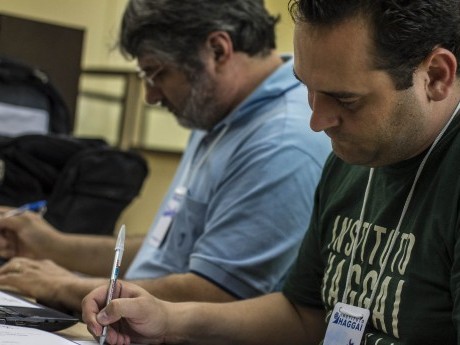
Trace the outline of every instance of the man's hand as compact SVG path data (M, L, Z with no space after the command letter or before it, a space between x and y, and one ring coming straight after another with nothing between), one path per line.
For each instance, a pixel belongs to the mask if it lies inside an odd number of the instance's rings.
M53 307L60 308L64 307L68 309L70 306L66 303L72 299L62 301L59 296L69 281L80 279L76 275L57 265L53 262L49 260L42 260L38 261L25 258L14 258L0 268L0 286L11 288L27 296L34 298L39 302Z
M104 326L109 325L106 342L110 344L148 343L157 344L163 343L166 329L167 313L167 307L170 303L159 300L152 296L145 290L134 284L118 281L115 294L118 298L112 300L107 307L105 306L107 293L107 286L102 286L94 290L83 299L82 306L82 314L83 320L87 325L89 332L96 338L101 335Z
M27 212L23 214L3 219L0 217L0 257L9 258L20 256L36 259L47 258L48 246L57 244L58 239L62 234L57 231L38 214L31 212ZM2 208L0 211L7 211L7 208Z

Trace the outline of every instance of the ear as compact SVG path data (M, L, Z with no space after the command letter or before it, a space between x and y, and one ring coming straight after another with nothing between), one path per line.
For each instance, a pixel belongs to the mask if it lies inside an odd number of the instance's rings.
M428 82L426 86L427 90L427 94L430 99L435 101L439 101L447 98L455 84L457 68L457 60L454 54L445 48L435 48L424 61L428 77Z
M230 36L227 32L221 31L217 31L209 34L206 44L207 50L210 53L216 64L224 64L230 59L233 54L233 45L232 40Z

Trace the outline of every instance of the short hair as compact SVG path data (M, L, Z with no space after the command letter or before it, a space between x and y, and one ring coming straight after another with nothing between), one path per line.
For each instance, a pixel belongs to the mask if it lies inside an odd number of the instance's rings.
M145 53L154 54L160 58L174 64L194 69L202 67L199 53L209 34L216 31L226 31L231 38L235 51L243 52L251 56L259 55L263 56L268 55L271 50L275 48L275 26L279 18L270 15L265 8L263 0L129 0L122 19L119 41L120 50L127 58L136 58Z
M289 0L289 11L295 22L307 22L314 26L333 26L353 17L361 16L368 19L374 40L374 67L388 72L398 90L406 89L413 85L413 74L416 69L435 47L442 47L452 52L459 62L460 54L460 0L315 0Z

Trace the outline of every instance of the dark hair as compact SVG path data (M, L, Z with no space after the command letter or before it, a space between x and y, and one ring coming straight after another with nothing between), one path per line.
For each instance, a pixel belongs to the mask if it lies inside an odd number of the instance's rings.
M290 0L289 9L294 21L307 22L315 26L332 26L352 17L361 16L368 19L374 40L374 66L378 69L387 71L392 78L397 89L405 89L413 85L413 74L418 65L424 60L435 47L442 47L451 51L460 62L460 0L326 0Z
M177 65L191 69L201 68L202 64L199 55L200 50L211 32L218 31L224 31L230 34L235 51L244 52L251 56L259 55L265 57L275 46L275 33L274 28L279 18L271 16L265 8L263 0L129 0L122 19L119 44L122 53L129 58L135 58L146 53L154 54L164 60Z

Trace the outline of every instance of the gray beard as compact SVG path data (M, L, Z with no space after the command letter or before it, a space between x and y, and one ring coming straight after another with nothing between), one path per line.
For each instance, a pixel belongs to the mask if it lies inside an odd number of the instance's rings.
M174 113L180 125L186 128L208 130L212 129L224 116L217 100L215 89L215 83L210 79L206 73L201 73L199 77L192 81L190 92L181 111L175 111Z

